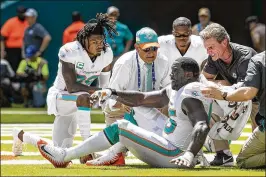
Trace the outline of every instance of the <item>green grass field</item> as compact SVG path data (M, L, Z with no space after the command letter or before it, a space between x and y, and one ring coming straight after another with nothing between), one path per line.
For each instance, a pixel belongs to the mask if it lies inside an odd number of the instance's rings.
M5 153L10 154L11 152L12 144L10 143L12 139L10 124L19 123L18 125L23 127L31 123L37 126L28 128L27 131L35 131L46 132L45 138L51 139L51 129L43 128L38 126L39 123L52 123L55 117L42 114L25 114L21 115L17 112L14 114L2 114L2 112L7 111L46 111L42 108L38 109L31 108L27 109L17 107L19 108L7 109L1 109L1 125L4 130L1 129L1 176L265 176L265 171L261 170L243 170L236 167L224 167L220 168L218 167L202 168L198 167L194 169L176 169L154 168L149 167L147 164L141 162L133 156L129 156L126 158L127 162L132 161L136 161L136 163L129 163L125 166L121 167L90 167L80 164L75 164L65 169L56 169L50 164L39 164L36 162L47 162L38 152L37 148L31 145L25 145L22 151L31 154L17 157L7 160L6 157L10 158L10 155L4 156ZM95 123L104 123L104 118L102 114L91 114L92 122ZM237 155L241 148L242 144L231 144L230 147L233 154ZM243 132L251 132L250 127L246 127ZM92 131L97 132L102 129L97 128L93 128ZM30 161L34 161L36 164L25 165ZM240 137L239 140L243 141L247 139L247 137ZM74 140L81 141L81 137L77 136ZM15 162L19 162L19 164L15 164Z
M208 168L210 169L197 168L188 170L186 169L175 169L155 168L151 168L147 165L138 164L140 165L130 165L122 167L90 167L82 165L73 165L66 169L56 169L49 165L36 165L31 167L23 165L9 166L5 165L1 166L1 175L6 176L28 176L30 173L30 176L264 176L265 172L262 170L241 170L234 168Z

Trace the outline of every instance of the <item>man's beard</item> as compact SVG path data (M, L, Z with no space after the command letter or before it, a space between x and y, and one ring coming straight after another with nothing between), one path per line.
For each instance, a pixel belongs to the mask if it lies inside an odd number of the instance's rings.
M23 16L19 16L18 14L18 18L20 21L24 21L25 19L25 17Z

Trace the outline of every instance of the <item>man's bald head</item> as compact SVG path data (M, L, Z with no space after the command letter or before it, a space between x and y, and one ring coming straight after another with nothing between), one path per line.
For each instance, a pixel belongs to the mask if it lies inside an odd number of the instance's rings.
M200 69L198 64L194 59L187 57L181 57L174 61L173 65L172 66L171 78L172 82L172 89L174 90L178 90L182 87L192 82L198 81Z

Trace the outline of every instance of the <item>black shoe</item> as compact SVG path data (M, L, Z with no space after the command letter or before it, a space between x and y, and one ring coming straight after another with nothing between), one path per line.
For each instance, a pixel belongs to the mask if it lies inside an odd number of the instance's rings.
M223 152L217 152L217 154L215 156L214 160L211 162L210 163L211 166L233 166L234 164L234 160L233 156L229 156Z

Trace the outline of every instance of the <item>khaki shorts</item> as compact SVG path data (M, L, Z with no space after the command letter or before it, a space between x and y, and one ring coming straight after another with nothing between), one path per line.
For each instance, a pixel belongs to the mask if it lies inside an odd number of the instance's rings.
M265 157L265 131L263 132L259 130L259 127L257 127L253 132L251 136L247 139L242 148L236 160L237 164L240 168L253 168L266 166Z

